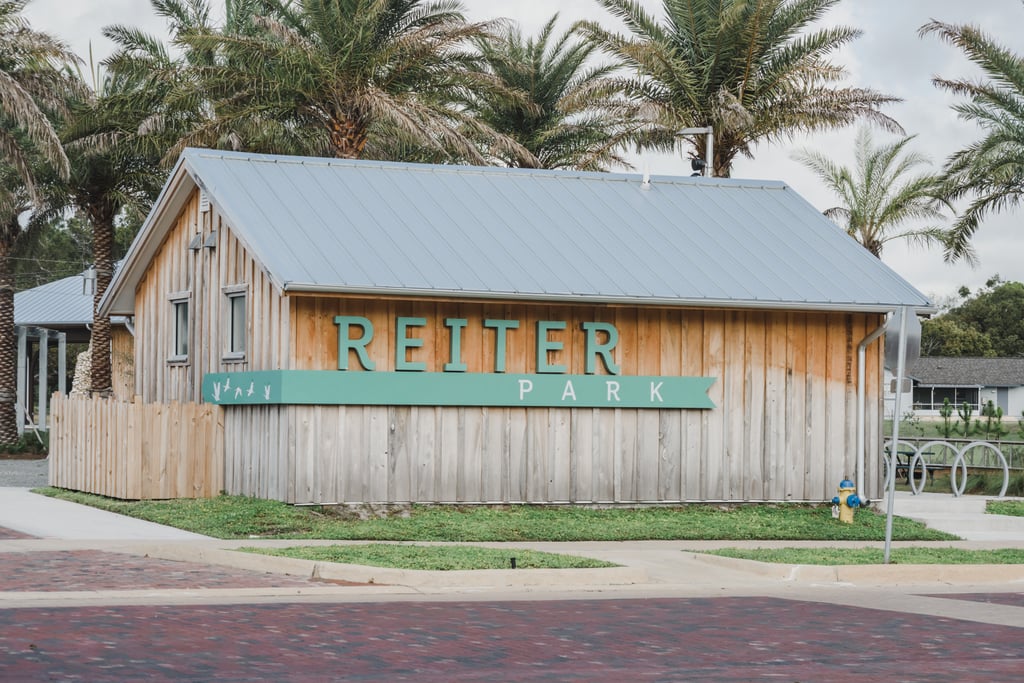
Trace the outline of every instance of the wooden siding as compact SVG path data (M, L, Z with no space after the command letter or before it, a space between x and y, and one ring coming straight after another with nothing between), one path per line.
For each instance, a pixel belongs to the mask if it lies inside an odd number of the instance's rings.
M200 401L202 375L213 372L269 369L287 366L289 315L287 304L255 259L222 220L214 204L205 212L201 211L197 191L183 210L147 270L136 292L135 392L144 402ZM247 351L244 359L225 360L230 330L224 288L244 284L247 288ZM187 362L171 362L174 322L170 294L188 292L190 297L189 356ZM212 241L214 246L189 247L196 234L202 244Z
M614 322L621 336L615 355L624 375L696 375L717 377L709 393L717 408L710 410L555 409L298 406L276 408L231 407L226 425L229 492L272 497L295 503L374 502L576 502L829 500L840 480L855 473L856 346L881 320L880 316L859 314L510 305L466 302L372 301L325 297L302 297L292 301L294 368L337 369L337 315L361 315L373 321L376 336L367 348L379 371L394 368L394 318L399 315L425 317L432 323L411 333L425 342L409 356L437 372L449 359L445 317L467 318L462 355L471 372L493 370L495 333L479 324L485 318L519 319L521 328L509 332L508 372L535 372L535 321L566 320L567 330L550 334L566 346L559 359L574 373L583 373L581 321ZM868 352L867 495L877 497L881 409L881 345L876 343Z
M102 399L70 398L54 394L49 459L49 483L53 486L124 499L204 498L218 495L223 486L223 408L207 404L144 404Z
M135 396L134 339L131 333L123 327L118 326L111 329L111 367L113 398L120 401L129 401Z

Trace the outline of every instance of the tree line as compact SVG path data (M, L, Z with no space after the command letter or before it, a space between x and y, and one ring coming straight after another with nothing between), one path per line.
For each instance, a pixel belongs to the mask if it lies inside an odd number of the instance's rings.
M299 155L600 171L626 167L627 149L681 152L727 177L737 156L753 157L756 143L779 143L801 133L841 128L861 121L901 137L896 144L875 146L866 128L858 135L858 168L837 167L825 156L806 151L801 158L834 190L842 203L827 213L876 256L889 239L906 238L942 243L947 259L972 258L970 239L987 214L1013 206L1020 200L1024 120L1024 61L975 28L931 21L920 32L958 46L987 76L979 81L935 79L935 85L959 95L958 114L979 124L980 139L950 158L940 174L918 173L919 158L907 152L908 135L883 109L899 98L870 88L845 85L846 69L831 57L861 34L857 29L820 22L842 0L664 0L659 17L634 0L593 0L624 32L611 31L600 21L577 21L561 32L556 14L532 37L507 20L468 21L458 0L224 0L224 18L215 22L212 0L150 0L152 11L167 22L169 41L120 23L102 29L117 49L97 66L74 54L59 38L33 29L22 15L29 0L0 0L0 444L14 439L16 353L13 334L13 271L42 242L55 254L87 232L98 304L111 279L117 249L140 223L181 150L187 146ZM111 392L109 353L93 353L92 390L102 396ZM905 225L919 219L939 221L954 201L970 202L948 227ZM92 348L109 349L109 321L95 317ZM705 136L680 130L709 126L713 132L713 158L704 159ZM70 243L45 229L64 222Z
M984 286L974 293L962 286L956 299L945 306L941 314L922 323L921 338L921 353L926 356L999 357L1024 357L1024 283L1003 280L997 274L987 280Z

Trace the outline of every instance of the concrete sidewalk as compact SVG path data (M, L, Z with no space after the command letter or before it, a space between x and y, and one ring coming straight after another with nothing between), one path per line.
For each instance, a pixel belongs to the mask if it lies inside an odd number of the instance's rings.
M207 539L207 537L178 529L133 518L33 493L26 488L14 487L0 487L0 526L29 535L45 539L110 541L155 541Z
M921 522L932 528L952 534L969 541L990 541L1014 544L1024 541L1024 517L986 514L986 505L989 500L1017 500L1012 498L1000 499L993 497L970 495L956 497L949 493L923 493L915 495L900 490L894 500L894 515L905 517ZM886 500L878 501L877 509L884 513L886 509Z

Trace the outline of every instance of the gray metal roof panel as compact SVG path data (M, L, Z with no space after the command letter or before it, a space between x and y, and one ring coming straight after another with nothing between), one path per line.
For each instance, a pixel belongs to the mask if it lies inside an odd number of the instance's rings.
M638 175L605 174L337 160L186 150L185 165L212 198L242 240L278 282L296 289L464 292L476 296L678 301L779 306L788 303L829 308L910 306L931 309L927 299L781 182L723 179L653 177L645 189Z
M59 279L30 289L14 293L14 309L15 324L40 327L63 327L92 325L93 319L93 294L84 284L84 273ZM119 261L115 266L115 275L122 266ZM120 324L123 320L116 316L113 321Z
M954 357L921 357L907 369L907 375L925 386L967 386L1012 387L1024 386L1024 358L1012 357L1004 358Z
M84 279L80 274L58 280L30 289L15 293L14 298L15 314L15 324L39 326L54 325L87 324L92 322L92 311L93 295L83 289Z

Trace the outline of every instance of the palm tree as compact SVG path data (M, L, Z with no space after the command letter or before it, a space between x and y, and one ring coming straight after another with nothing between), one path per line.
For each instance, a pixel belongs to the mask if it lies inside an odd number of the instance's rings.
M171 167L183 148L189 141L191 132L215 127L216 112L209 93L197 84L199 69L209 69L223 63L218 51L208 46L197 48L186 42L186 36L216 32L209 0L150 0L153 12L165 19L172 46L168 46L159 38L132 26L116 24L105 27L102 33L119 47L102 63L108 71L137 84L136 96L146 101L151 115L140 123L140 140L148 144L151 152L160 152L164 166ZM254 21L260 0L226 0L224 32L231 35L255 32ZM265 151L292 151L281 139L285 126L275 120L265 117L244 133L248 149L264 149L263 138L276 140ZM206 137L200 142L210 147L239 149L244 146L239 131L227 129L221 138Z
M188 49L216 56L215 63L196 66L192 92L210 94L215 114L183 140L183 144L216 144L232 137L249 150L262 147L262 151L298 151L341 158L388 158L396 149L422 146L481 163L486 160L472 142L482 137L497 149L516 146L457 108L453 103L467 98L470 90L484 84L479 74L470 69L476 59L463 45L486 34L487 24L467 23L458 0L251 0L254 15L248 23L218 31L201 29L181 35L180 42ZM278 149L280 136L285 136L288 148ZM264 130L261 140L252 139L253 132ZM269 125L277 135L265 133Z
M92 87L80 79L69 98L68 112L60 119L59 131L69 159L70 171L67 180L53 178L47 189L47 208L40 214L43 219L56 219L69 206L89 221L92 231L93 264L96 272L94 299L94 315L90 338L92 354L91 385L93 393L103 396L109 395L111 389L110 346L110 319L95 312L112 279L114 263L115 223L125 210L143 212L155 198L166 176L159 168L160 150L140 132L158 104L159 94L148 90L146 81L138 81L131 75L96 70Z
M3 118L3 124L0 128L0 160L12 166L24 184L29 196L36 199L34 176L25 143L30 143L42 157L66 174L67 161L59 140L45 112L59 110L63 104L57 94L64 92L62 76L58 68L62 63L73 63L77 59L66 46L44 33L34 31L20 14L29 0L0 0L0 114Z
M1020 205L1024 199L1024 58L996 42L976 27L931 21L920 28L919 35L936 34L943 40L961 49L970 60L982 69L986 79L978 80L933 78L934 85L967 98L953 107L961 119L977 123L984 133L980 139L952 155L946 162L945 171L952 199L974 198L953 226L945 255L949 261L961 259L973 262L969 241L987 215Z
M29 187L23 177L23 170L8 164L0 163L0 444L9 444L18 440L18 429L16 405L17 389L17 345L14 321L14 271L10 259L24 232L23 218L32 208Z
M557 38L552 38L557 17L556 13L545 25L536 38L524 38L519 28L510 26L498 35L477 39L476 44L482 56L486 72L494 77L498 86L474 93L468 103L469 111L492 128L511 137L530 152L535 162L513 154L497 155L506 166L529 166L547 168L572 168L584 170L607 170L611 165L628 166L620 152L630 133L637 115L636 107L619 95L616 82L609 77L615 66L610 64L591 66L586 65L597 48L593 42L577 39L577 30L568 30Z
M852 169L837 164L826 154L804 150L794 156L810 169L840 198L841 204L824 212L874 255L879 258L886 242L903 239L929 244L944 244L948 233L943 228L935 226L900 229L909 221L943 219L942 207L947 205L942 196L943 181L940 174L926 173L912 174L915 168L929 163L926 157L906 150L914 136L903 137L891 144L874 145L868 127L862 127L858 132L855 143L856 167Z
M683 128L712 126L714 138L713 174L728 176L737 153L751 158L754 143L779 141L801 133L844 127L858 119L868 119L891 131L903 133L896 122L879 111L880 106L899 100L871 89L836 86L846 75L845 69L827 60L828 55L857 37L860 32L845 26L813 30L807 29L840 0L663 0L664 21L660 22L645 11L638 0L596 0L626 25L631 35L624 36L606 30L594 22L583 22L580 26L610 54L619 59L633 75L621 78L624 91L647 104L649 128L646 146L672 150L682 141L676 132ZM686 138L698 157L703 157L703 136Z
M73 62L75 58L62 43L43 33L32 30L20 14L28 0L0 0L0 175L4 176L0 182L0 444L16 441L18 434L15 404L17 394L16 385L17 351L14 333L14 294L12 270L9 258L24 230L23 217L37 199L36 176L42 161L51 164L61 173L67 175L68 162L47 113L60 110L64 80L58 67L62 62Z

